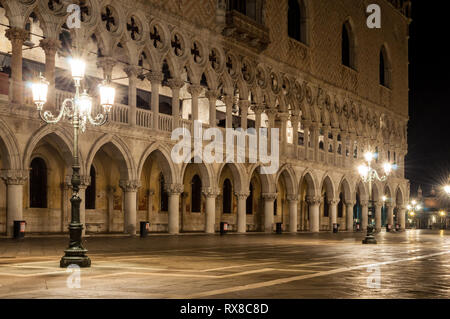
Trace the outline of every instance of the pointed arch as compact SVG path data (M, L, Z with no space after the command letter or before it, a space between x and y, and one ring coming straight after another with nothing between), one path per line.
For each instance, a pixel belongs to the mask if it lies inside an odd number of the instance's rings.
M296 196L298 193L298 185L296 176L295 172L289 164L284 164L278 171L275 178L276 182L278 183L279 178L283 178L285 182L287 194L288 195Z
M306 193L307 196L316 196L318 195L317 186L318 185L317 178L313 172L312 170L308 169L304 171L300 180L300 189L303 182L305 182L307 186Z
M245 169L240 164L232 163L222 163L218 170L217 179L216 185L217 185L219 189L221 189L220 180L223 169L227 166L230 168L232 174L233 180L233 184L235 192L240 192L247 189L246 186L248 185L247 176Z
M355 33L354 25L350 17L344 23L342 27L341 38L341 52L342 64L348 67L352 68L356 70L357 68L357 61L356 57L357 43Z
M0 118L0 153L5 161L3 161L4 168L9 169L21 169L22 167L20 156L19 148L17 139L16 139L15 135L4 121Z
M392 65L390 56L387 44L383 44L380 50L379 57L379 84L388 88L392 88Z
M336 195L334 183L332 179L329 175L330 174L326 173L323 178L321 184L320 189L322 190L324 187L325 189L329 200L336 199Z
M184 177L187 169L189 165L194 165L198 167L199 172L203 187L213 187L215 186L213 169L210 164L207 164L203 162L199 163L195 163L193 159L188 163L184 163L181 169L181 175L184 180Z
M165 182L168 184L177 183L181 183L182 181L177 169L170 159L170 154L171 152L169 148L163 144L159 142L155 142L148 147L141 156L139 162L137 170L137 176L140 177L142 173L143 168L146 161L150 155L154 155L160 164L166 164L160 166L165 178Z

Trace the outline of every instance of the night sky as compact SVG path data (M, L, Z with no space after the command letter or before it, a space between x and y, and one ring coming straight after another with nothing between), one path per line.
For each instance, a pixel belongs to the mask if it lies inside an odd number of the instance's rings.
M412 0L413 21L410 26L409 52L410 56L410 71L409 80L410 92L409 96L410 100L409 114L410 118L408 129L408 154L406 158L406 176L411 182L411 192L414 197L420 184L426 195L434 184L437 191L446 180L450 173L450 134L449 119L450 110L449 95L450 89L449 72L450 38L448 34L450 19L450 9L445 10L445 5L441 7L439 3L422 0Z

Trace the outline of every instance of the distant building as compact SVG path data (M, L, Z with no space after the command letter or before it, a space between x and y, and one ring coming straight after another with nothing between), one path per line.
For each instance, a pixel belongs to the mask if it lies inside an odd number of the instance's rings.
M417 194L417 201L420 205L422 209L418 211L412 217L411 212L408 212L408 224L412 227L424 229L438 229L445 228L445 229L450 227L450 218L448 218L448 206L437 194L433 186L428 196L424 196L423 193L422 188L419 186Z

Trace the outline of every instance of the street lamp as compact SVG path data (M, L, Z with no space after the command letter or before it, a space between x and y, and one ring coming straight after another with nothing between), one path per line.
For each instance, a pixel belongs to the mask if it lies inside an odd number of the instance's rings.
M47 100L48 83L41 74L39 78L32 86L33 100L37 107L40 116L43 121L49 124L54 124L59 122L66 117L72 125L74 130L73 145L73 158L71 184L73 192L70 200L71 204L71 221L69 225L69 231L70 239L69 246L65 251L65 255L61 258L60 267L66 267L73 264L83 267L90 267L91 263L90 258L86 255L87 251L82 245L82 234L83 226L80 222L80 207L81 199L79 196L79 190L81 182L79 173L80 169L78 158L78 140L79 130L85 131L87 122L95 126L100 126L106 123L108 119L108 115L114 102L115 90L108 82L100 86L100 103L103 108L103 112L92 118L92 99L85 90L80 93L82 79L84 78L86 65L84 61L80 59L71 59L71 65L72 77L75 83L76 92L74 98L69 98L64 100L57 116L55 116L49 111L43 111L43 107Z
M444 189L445 193L450 196L450 184L446 185L445 184Z
M411 203L406 206L406 207L409 212L409 214L413 219L415 225L415 221L414 217L416 214L416 212L419 212L422 208L422 207L416 200L412 200ZM411 223L410 221L410 225L411 227Z
M376 170L371 166L372 160L378 155L369 151L364 154L364 158L366 162L358 167L358 171L364 183L368 183L369 187L369 202L374 201L371 199L372 195L372 182L376 180L384 182L393 170L393 165L387 162L383 164L384 175L380 176ZM367 229L367 233L365 239L361 242L364 244L377 244L375 237L373 235L373 226L368 224Z

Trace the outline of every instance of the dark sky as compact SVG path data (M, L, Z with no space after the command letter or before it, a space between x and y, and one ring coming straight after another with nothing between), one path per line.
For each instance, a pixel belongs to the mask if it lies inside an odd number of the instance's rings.
M439 5L447 1L440 1L438 5L434 2L423 0L412 0L413 20L410 26L409 52L410 56L410 104L409 113L410 119L408 129L408 146L409 150L406 160L406 176L411 182L411 191L414 196L418 186L422 184L422 188L426 194L433 185L437 188L444 182L450 173L450 127L449 123L450 105L449 101L450 85L449 77L450 41L449 33L450 29L450 7L447 11L444 6Z

